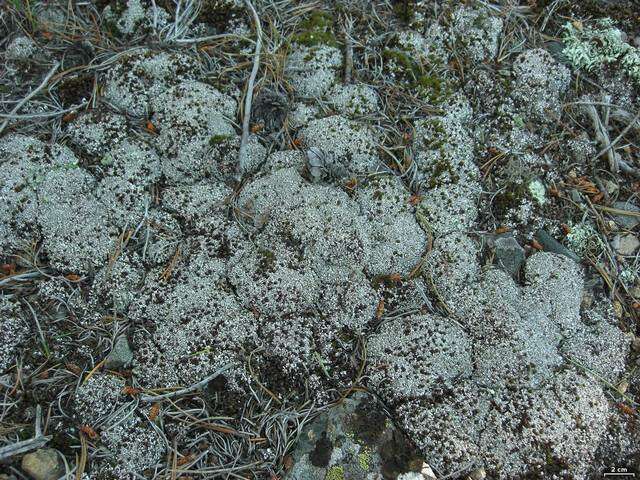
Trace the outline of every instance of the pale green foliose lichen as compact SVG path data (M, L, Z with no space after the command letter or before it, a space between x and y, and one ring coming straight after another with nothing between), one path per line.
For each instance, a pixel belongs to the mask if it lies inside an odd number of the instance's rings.
M625 41L625 34L621 30L614 26L614 22L609 18L595 20L592 24L584 24L576 22L568 22L564 27L563 41L565 45L563 53L575 68L590 71L608 64L619 62L624 72L636 82L640 82L640 54L637 49Z

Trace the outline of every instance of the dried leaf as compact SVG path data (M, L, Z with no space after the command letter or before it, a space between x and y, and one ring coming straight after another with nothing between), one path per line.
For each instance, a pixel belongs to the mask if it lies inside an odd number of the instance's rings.
M376 319L379 320L381 319L384 313L385 307L385 303L383 298L381 298L376 309Z
M12 263L6 263L0 265L0 270L6 275L12 275L16 273L16 265Z
M77 113L75 112L69 112L62 117L62 121L65 123L68 123L72 121L77 117Z
M409 200L409 204L413 206L415 206L419 204L422 201L423 197L423 196L418 194L414 194L410 196Z
M97 432L91 427L90 426L85 424L81 428L80 426L80 431L86 435L92 440L97 438L98 436Z
M294 463L293 457L290 455L286 455L283 459L283 463L284 469L288 471L289 470L293 467Z
M192 453L188 453L190 454L185 455L180 458L176 461L177 466L181 466L186 464L194 460L195 458L194 454Z
M81 371L80 366L79 368L76 364L70 363L66 363L65 366L66 369L76 375L80 375Z
M128 395L132 396L137 395L141 393L141 389L131 386L125 386L122 390L123 395Z
M390 282L399 283L402 281L402 276L398 273L393 273L388 276L388 279Z
M156 421L154 420L158 417L160 410L160 404L161 403L157 402L152 405L152 406L149 412L149 420L152 421Z
M357 179L353 178L352 178L345 182L345 187L350 190L354 190L357 186Z
M623 413L630 416L634 416L637 415L637 411L632 407L621 402L617 404L618 409Z

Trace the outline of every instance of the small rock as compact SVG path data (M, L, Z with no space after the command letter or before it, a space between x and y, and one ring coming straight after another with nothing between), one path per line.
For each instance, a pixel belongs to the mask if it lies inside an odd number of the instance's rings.
M614 219L619 225L628 229L632 229L640 223L640 217L627 215L614 215ZM640 207L630 202L626 201L618 201L613 204L613 208L621 210L631 211L640 213Z
M631 234L626 234L628 235L616 236L612 242L612 245L615 249L618 254L625 256L629 256L634 254L638 247L640 247L640 242L636 236Z
M336 479L365 480L369 478L396 478L410 480L422 480L425 476L420 473L425 461L404 436L392 423L382 410L374 397L364 394L357 394L342 403L320 415L303 430L292 456L294 463L284 479L289 480L321 480Z
M424 463L422 468L421 473L424 478L424 480L437 480L437 478L431 467L428 464Z
M22 470L35 480L58 480L64 473L64 468L57 451L50 448L42 448L25 455L22 460Z
M545 251L558 254L563 255L579 263L581 258L575 253L565 247L552 237L543 229L539 229L535 234L535 237L540 243L543 247Z
M615 194L618 190L619 189L618 184L610 180L605 179L601 181L603 185L608 194L611 195Z
M483 468L479 468L474 470L468 475L468 479L471 480L484 480L487 476L485 471Z
M112 350L107 357L105 363L105 367L108 369L116 369L128 366L133 360L133 354L126 336L121 336L116 341Z
M579 192L575 189L572 189L570 192L571 199L576 203L581 203L582 201L582 199Z
M585 289L582 294L581 303L581 308L582 310L586 310L592 307L595 298L593 292L589 290Z
M496 264L516 278L525 259L525 250L520 246L515 238L510 236L508 237L500 237L495 240L495 244Z
M629 383L627 380L623 380L617 385L616 389L620 394L624 395L627 391L629 387Z

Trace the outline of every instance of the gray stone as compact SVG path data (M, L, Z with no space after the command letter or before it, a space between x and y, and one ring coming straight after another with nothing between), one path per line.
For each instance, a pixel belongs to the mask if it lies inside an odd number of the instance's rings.
M631 234L626 234L628 235L616 236L612 242L612 245L615 249L617 253L624 256L628 256L633 255L640 245L640 242L636 236Z
M516 239L512 237L500 237L495 240L495 246L496 264L516 278L525 259L525 251L518 243Z
M133 354L126 336L121 336L116 341L111 351L107 357L105 363L105 367L109 369L116 369L128 366L133 360Z
M469 480L482 480L486 478L486 473L484 469L483 468L479 468L474 470L468 475Z
M544 248L544 250L552 253L556 253L567 257L579 263L580 262L580 258L577 254L563 246L563 245L556 240L544 230L540 229L535 233L535 237L540 243Z
M424 460L407 439L392 423L383 411L375 398L367 394L358 393L338 406L328 410L319 416L303 430L296 448L292 454L293 465L285 480L363 480L373 478L395 478L406 473L413 472L417 475L411 478L424 478L420 473Z
M22 470L35 480L58 480L64 473L64 469L57 451L50 448L42 448L25 455L22 460Z
M614 215L615 221L621 226L628 229L631 229L637 226L640 222L640 217L628 215ZM636 212L640 213L640 207L628 201L618 201L613 203L613 208L621 210Z

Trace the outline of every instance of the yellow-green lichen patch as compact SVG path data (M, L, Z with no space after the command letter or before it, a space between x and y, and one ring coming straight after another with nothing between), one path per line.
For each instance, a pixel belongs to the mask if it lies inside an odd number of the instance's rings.
M370 449L366 447L362 447L362 451L357 455L358 464L363 471L369 471L371 464L371 453Z
M340 466L332 466L327 472L324 480L343 480L345 479L344 472L344 467Z

